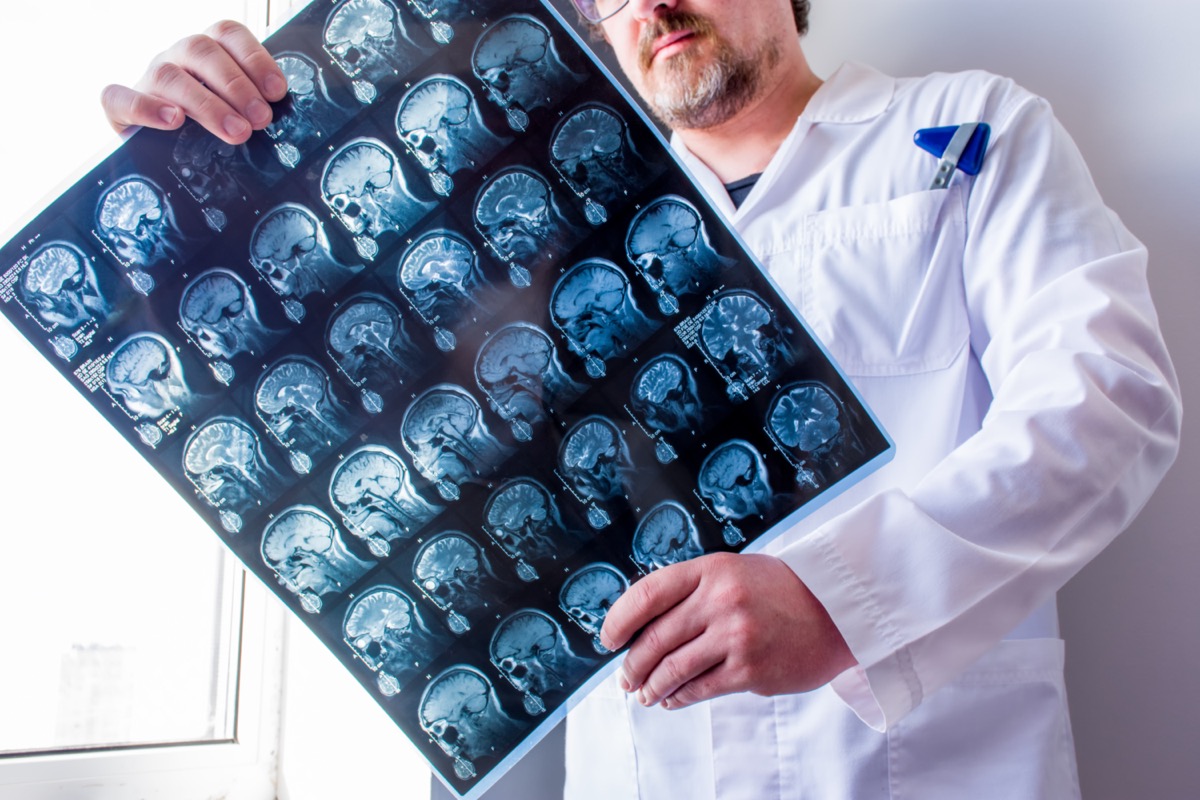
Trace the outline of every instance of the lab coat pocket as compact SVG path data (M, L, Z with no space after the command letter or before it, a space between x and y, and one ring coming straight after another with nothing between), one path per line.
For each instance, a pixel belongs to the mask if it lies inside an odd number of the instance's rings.
M803 314L848 375L881 376L913 374L946 368L962 350L969 336L961 264L965 240L965 214L961 190L955 185L948 190L922 191L883 202L820 211L805 218L798 272L806 290L801 292Z

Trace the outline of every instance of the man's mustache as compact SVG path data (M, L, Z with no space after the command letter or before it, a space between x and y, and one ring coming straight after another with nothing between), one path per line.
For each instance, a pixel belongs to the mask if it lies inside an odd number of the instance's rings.
M656 18L641 31L638 44L638 58L640 67L644 71L649 69L654 57L654 42L662 36L682 31L690 31L699 38L709 37L715 34L715 26L705 17L688 11L675 11Z

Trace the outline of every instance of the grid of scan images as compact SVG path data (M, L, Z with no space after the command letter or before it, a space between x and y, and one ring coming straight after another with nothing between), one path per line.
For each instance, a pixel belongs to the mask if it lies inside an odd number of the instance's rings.
M741 550L789 515L891 451L886 437L841 376L675 163L657 134L602 73L550 9L533 0L316 0L266 43L291 86L270 127L236 148L190 124L175 132L141 131L39 216L1 253L0 308L201 513L229 548L306 622L402 728L454 792L476 796L562 717L571 695L614 660L598 638L606 610L639 575L704 553Z

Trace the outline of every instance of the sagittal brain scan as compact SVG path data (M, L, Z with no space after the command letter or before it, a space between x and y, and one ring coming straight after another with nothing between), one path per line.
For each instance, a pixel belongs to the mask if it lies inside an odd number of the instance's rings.
M479 480L491 474L511 455L512 450L502 444L492 435L483 419L480 405L466 390L452 384L441 384L426 391L411 404L404 415L401 427L401 437L418 470L437 487L438 492L445 500L457 500L461 493L460 486L466 482Z
M456 634L461 634L471 629L471 614L485 608L500 585L498 577L480 545L471 537L456 531L448 531L432 538L418 550L413 565L413 581L423 595L445 614L448 627Z
M719 294L701 326L700 344L705 353L726 379L729 396L735 401L747 399L752 392L765 385L794 363L795 357L777 321L775 313L756 293L742 290L732 290Z
M123 266L140 271L178 259L182 256L183 234L177 223L172 205L161 188L150 179L140 176L131 176L118 181L109 187L100 195L95 212L95 232ZM138 279L143 283L150 280L143 293L148 293L154 282L144 275Z
M638 413L645 424L658 431L673 433L696 429L703 422L703 409L697 384L690 368L683 359L672 354L664 354L651 359L638 371L631 388L630 401L632 409Z
M311 359L303 356L288 356L275 362L261 375L255 388L254 402L257 413L268 429L292 455L293 468L302 475L310 471L314 456L322 455L344 440L349 430L351 421L347 410L333 393L329 376L323 367Z
M636 153L624 120L610 107L600 104L588 104L574 111L558 124L550 146L551 163L577 196L585 199L585 215L590 223L599 226L608 220L608 207L619 198L639 191L645 183L646 165Z
M633 537L632 554L633 560L642 569L648 572L666 566L682 562L702 555L704 551L695 522L689 512L677 502L667 501L656 505L640 522Z
M381 694L388 697L396 695L407 681L414 677L445 645L426 624L412 599L399 589L386 585L372 588L359 595L350 605L343 620L342 631L344 639L367 667L376 673L376 683Z
M584 392L585 388L570 379L560 363L555 345L546 332L533 324L521 322L504 326L488 338L481 347L475 365L476 380L493 410L509 423L515 438L520 441L531 441L533 434L533 427L546 419L548 409L563 409Z
M601 502L615 499L625 494L625 488L632 477L633 464L625 441L618 428L607 418L595 415L586 418L572 427L562 440L558 457L561 473L575 491L585 498Z
M523 609L506 617L496 628L489 647L490 660L503 677L518 691L522 693L524 708L529 715L538 715L546 712L545 694L566 692L576 674L586 670L590 663L572 651L559 623L542 611L534 609Z
M351 552L333 521L321 509L308 505L297 505L284 510L266 525L261 545L261 555L265 564L275 573L280 584L299 599L302 607L309 613L319 613L324 605L324 596L343 593L375 566L374 562L361 559Z
M532 582L540 577L532 561L552 557L563 550L564 545L570 538L553 497L543 484L531 478L517 478L505 482L489 498L485 507L485 530L509 557L515 561L517 574L523 581Z
M660 310L668 314L678 311L678 297L690 294L702 294L717 285L722 271L734 264L733 260L722 256L713 249L699 211L688 201L676 195L669 195L657 199L638 212L630 225L626 243L627 256L659 298Z
M434 75L423 80L408 91L400 102L395 122L397 135L428 176L433 189L438 195L449 196L454 186L452 176L461 171L475 171L494 157L512 139L502 139L487 129L471 91L461 80L449 75Z
M367 445L352 452L334 469L329 488L330 500L351 533L366 542L372 554L379 558L386 558L391 552L390 542L410 538L445 508L427 501L417 492L411 481L408 469L396 453L383 446Z
M432 38L440 44L448 44L453 38L455 33L453 24L469 16L474 6L486 7L493 4L491 0L483 2L468 0L407 0L408 7L419 17L428 22Z
M306 153L321 143L325 135L334 130L345 113L336 104L329 94L322 68L308 56L298 52L290 51L276 54L274 60L286 79L290 103L282 113L278 112L265 131L274 141L273 149L280 163L289 168L295 168Z
M353 90L357 99L364 104L372 103L379 94L379 85L394 79L416 65L422 54L421 50L409 36L396 6L389 0L343 0L330 14L324 30L324 47L332 59L353 81Z
M436 326L435 340L440 348L446 351L454 349L457 341L455 335L441 324L452 325L471 314L484 311L479 297L487 285L479 269L476 251L461 235L445 229L439 229L425 234L411 245L401 258L397 273L398 286L426 321Z
M157 420L173 411L179 410L192 397L179 358L171 344L158 333L142 332L128 337L117 345L105 365L105 382L108 393L117 400L134 419Z
M455 775L463 781L477 776L478 761L502 754L510 748L522 733L521 725L505 712L490 680L480 670L460 664L441 673L429 684L422 696L419 707L420 726L447 756L453 759Z
M390 391L411 374L415 348L405 330L403 321L395 305L382 296L368 293L353 296L331 315L326 337L326 343L332 356L340 369L352 383L361 389L364 408L373 414L383 409L382 392Z
M199 348L212 358L231 359L240 353L262 355L277 332L270 330L260 319L255 302L246 283L235 273L225 268L213 268L202 273L188 283L182 294L179 309L179 317L182 328Z
M636 304L625 274L611 262L597 258L584 261L572 267L558 280L551 297L551 317L554 324L565 336L572 350L584 359L588 374L594 378L602 377L607 373L606 361L622 357L646 340L660 325L643 314Z
M582 80L583 76L571 72L560 58L549 30L539 20L527 15L513 15L495 22L477 41L472 58L472 68L475 76L482 81L491 101L505 111L510 127L516 131L525 131L529 125L529 112L550 105Z
M48 327L71 331L92 320L103 322L109 314L111 306L101 293L95 267L79 248L65 241L54 241L41 246L34 251L21 277L19 291L24 304Z
M606 563L593 563L579 570L564 582L559 595L559 606L576 625L592 637L593 647L597 653L604 655L610 652L600 641L600 633L608 611L616 601L630 586L628 579L615 567Z
M354 237L359 254L369 261L379 252L378 237L387 234L401 235L431 208L432 204L419 201L410 193L395 154L387 145L376 139L361 137L342 146L327 161L321 183L322 196L325 203Z
M242 529L244 514L270 499L280 486L280 477L267 462L258 436L244 421L233 417L219 416L208 421L194 431L187 440L184 448L183 465L187 477L206 501L219 511L221 524L228 532L237 533Z
M561 212L545 178L534 171L521 167L503 169L486 183L477 197L474 213L476 227L500 257L509 263L510 279L515 286L522 288L530 285L532 277L529 267L547 258L559 256L566 252L577 232Z
M775 397L767 413L768 432L796 468L796 482L819 490L844 473L846 456L862 456L863 449L856 435L847 423L843 402L822 383L807 381L786 386Z
M362 265L344 265L335 258L322 224L310 209L295 203L285 203L270 210L256 223L250 238L250 262L282 300L287 316L296 324L304 318L305 308L301 301L309 295L328 292L338 288L362 269Z
M770 510L774 499L768 480L767 468L763 457L755 447L745 440L735 439L724 443L713 450L701 465L698 481L698 491L710 504L713 511L726 520L739 520L767 514ZM736 529L727 524L726 540L730 545L739 543Z

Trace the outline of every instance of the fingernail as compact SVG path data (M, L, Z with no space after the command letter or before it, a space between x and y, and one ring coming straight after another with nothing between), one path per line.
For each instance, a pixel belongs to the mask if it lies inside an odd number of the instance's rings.
M269 106L261 100L257 99L253 99L247 106L246 115L254 126L259 127L266 125L271 119L272 115Z
M174 125L177 119L178 109L173 107L165 106L159 109L158 115L164 124L169 125Z
M273 97L281 97L287 92L288 88L286 81L282 76L275 74L270 74L265 80L265 88L268 94Z
M230 115L224 120L223 127L226 134L232 138L239 138L245 135L249 130L249 124L241 117L234 115Z
M654 704L644 688L637 691L637 696L638 702L645 707L649 707Z
M617 683L621 690L628 693L632 688L625 674L623 669L618 669L616 676Z

